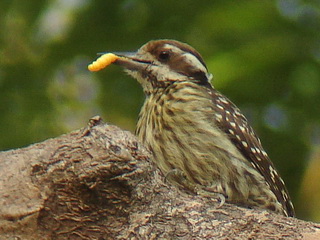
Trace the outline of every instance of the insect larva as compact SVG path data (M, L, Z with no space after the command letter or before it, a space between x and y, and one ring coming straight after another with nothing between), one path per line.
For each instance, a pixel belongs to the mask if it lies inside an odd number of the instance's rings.
M88 69L91 71L98 71L106 67L120 58L119 57L112 53L106 53L108 54L104 54L97 59L97 60L93 62L89 65L88 64Z

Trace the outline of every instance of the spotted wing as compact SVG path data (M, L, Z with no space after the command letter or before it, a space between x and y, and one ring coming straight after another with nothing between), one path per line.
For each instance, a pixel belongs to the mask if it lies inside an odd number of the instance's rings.
M270 188L276 196L278 200L286 211L288 216L294 216L294 210L287 190L282 179L277 172L273 164L267 154L264 150L259 139L249 124L246 118L234 104L215 89L211 89L210 93L217 113L217 125L229 136L231 140L243 155L247 159L251 162L252 166L256 168L265 179Z

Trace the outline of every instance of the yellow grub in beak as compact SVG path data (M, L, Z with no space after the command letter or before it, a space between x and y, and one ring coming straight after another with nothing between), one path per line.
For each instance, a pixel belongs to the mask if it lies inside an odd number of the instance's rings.
M97 59L97 60L93 62L89 65L88 66L88 70L93 71L99 71L116 61L116 60L120 58L116 55L112 53L106 53L108 54L104 54Z

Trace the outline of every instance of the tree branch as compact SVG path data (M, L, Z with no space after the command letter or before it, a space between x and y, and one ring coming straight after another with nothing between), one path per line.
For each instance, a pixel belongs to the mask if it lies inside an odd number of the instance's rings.
M215 200L187 193L168 183L150 160L150 155L131 133L122 130L114 126L103 124L99 118L93 118L88 127L68 134L20 149L2 152L0 154L0 239L192 239L320 239L320 225L278 215L262 210L252 210L226 204L219 208L219 203Z

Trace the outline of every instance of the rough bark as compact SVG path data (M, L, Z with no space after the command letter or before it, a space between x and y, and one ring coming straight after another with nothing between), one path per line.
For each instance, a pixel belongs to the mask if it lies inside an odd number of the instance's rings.
M103 124L99 118L94 118L86 128L24 148L0 153L0 239L161 239L320 239L320 225L278 215L262 210L247 209L228 204L219 207L219 201L187 193L168 183L152 163L149 154L133 135L114 126Z

